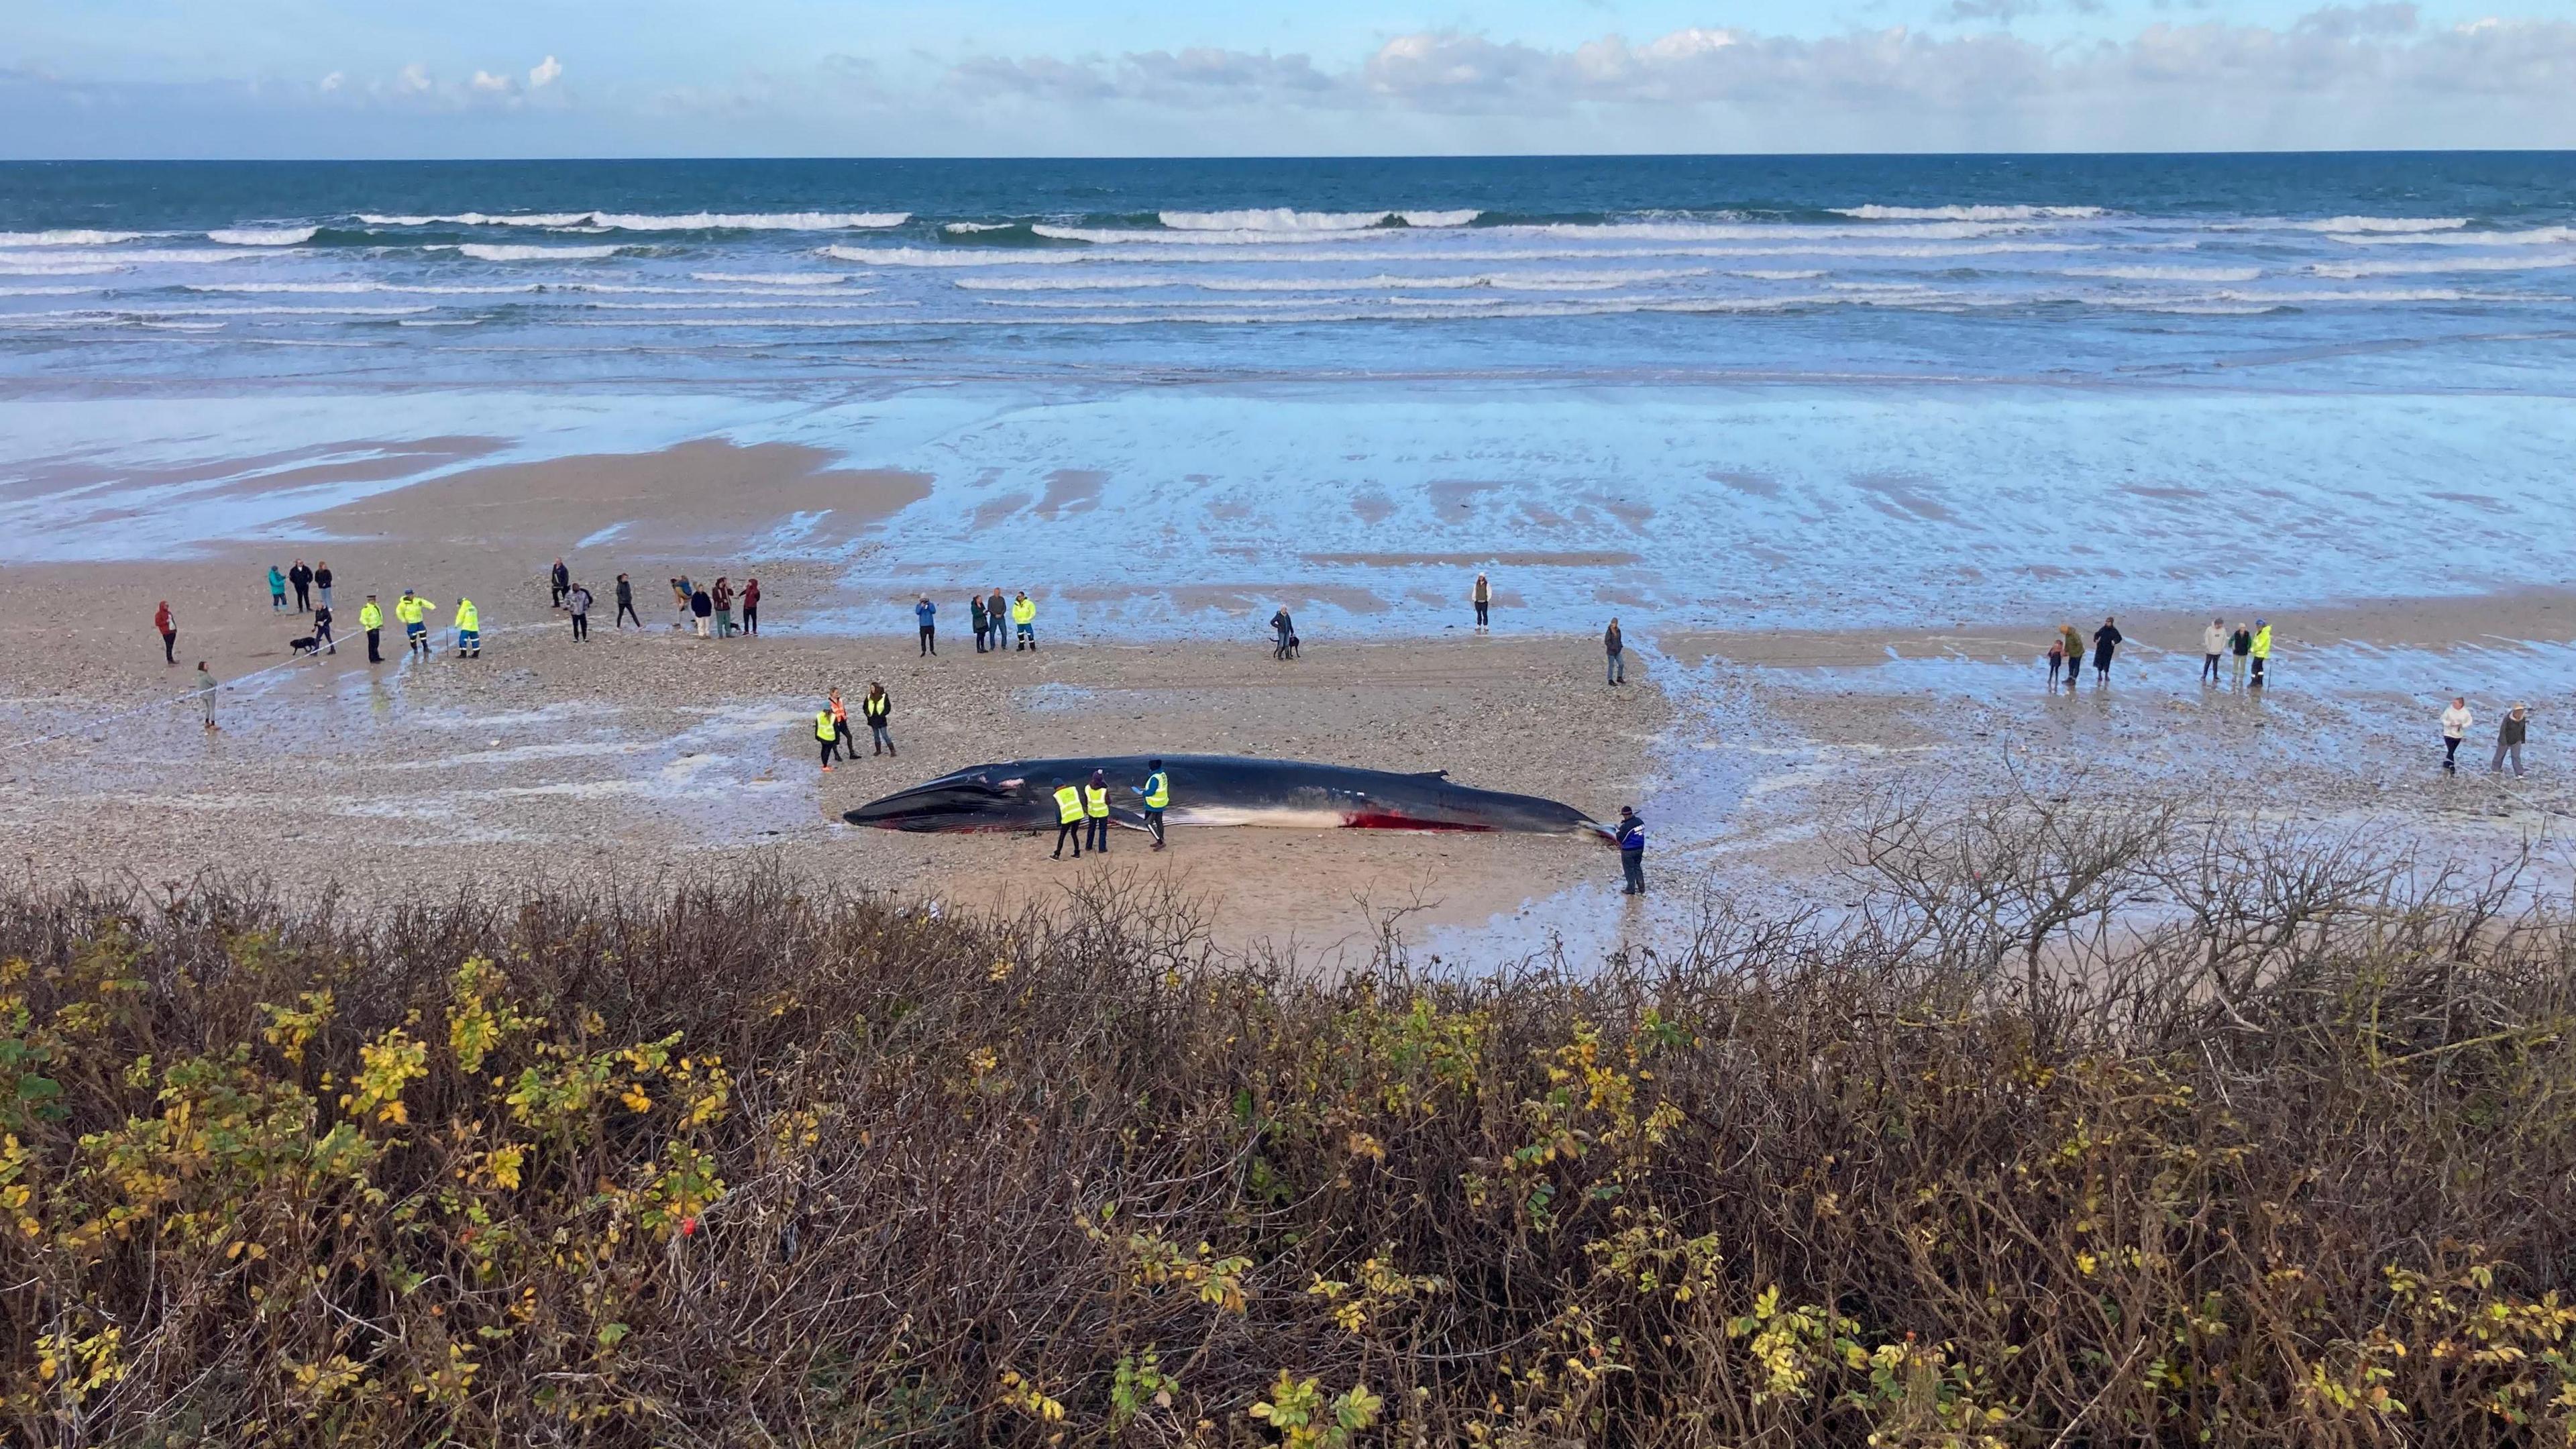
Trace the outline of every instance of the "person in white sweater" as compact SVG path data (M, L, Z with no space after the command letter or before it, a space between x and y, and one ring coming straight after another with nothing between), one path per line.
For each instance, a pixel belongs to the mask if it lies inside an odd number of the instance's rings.
M2214 618L2204 630L2203 641L2204 665L2202 675L2202 683L2218 684L2221 659L2228 645L2228 632L2222 619Z
M2463 697L2456 697L2441 716L2445 750L2443 768L2446 773L2456 773L2456 751L2474 722L2474 716Z

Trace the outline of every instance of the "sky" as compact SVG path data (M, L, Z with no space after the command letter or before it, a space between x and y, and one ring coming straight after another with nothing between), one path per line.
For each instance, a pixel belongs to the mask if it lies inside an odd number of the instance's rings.
M1706 0L1263 0L1160 6L1119 0L558 0L0 0L0 156L12 158L642 156L1249 155L2576 148L2576 0L2466 0L2318 5L2308 0Z

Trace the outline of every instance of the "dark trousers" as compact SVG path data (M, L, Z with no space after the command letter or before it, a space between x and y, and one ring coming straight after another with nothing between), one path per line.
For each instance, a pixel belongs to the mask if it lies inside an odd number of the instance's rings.
M630 600L619 604L615 623L615 627L622 629L625 620L632 617L640 630L642 626L640 618L635 611Z
M165 646L165 663L175 664L175 642L177 635L176 630L167 630L162 632Z
M1107 851L1110 822L1108 816L1089 818L1086 845L1092 850L1103 853Z
M2218 654L2206 654L2204 658L2204 667L2200 678L2213 683L2218 682L2220 674L2220 664L2222 656Z
M2251 685L2259 687L2264 683L2265 675L2266 658L2257 655L2251 662Z
M328 624L317 624L315 636L317 654L326 650L336 654L336 645L333 639L331 628Z
M296 601L296 606L299 612L310 612L309 583L299 582L293 585Z
M2112 657L2109 653L2097 652L2094 658L2094 668L2097 681L2107 681L2111 670Z
M854 736L847 721L843 719L835 722L838 744L845 757L855 759Z
M935 627L931 625L921 625L919 631L920 655L924 657L935 655Z
M1476 624L1480 627L1488 626L1489 622L1489 601L1476 601L1474 607Z
M573 614L572 621L573 637L577 640L586 640L588 636L587 614Z
M1622 850L1620 856L1625 882L1623 893L1644 894L1645 884L1642 866L1643 852Z
M559 608L563 607L569 588L563 583L558 582L551 585L552 601L552 606Z
M988 625L978 624L974 630L974 642L975 652L987 652L987 643L990 631Z
M1146 825L1157 848L1165 843L1164 810L1148 808L1143 813Z
M743 626L746 633L754 635L758 633L758 619L756 606L746 604L743 609Z
M2444 736L2445 758L2443 768L2447 771L2456 772L2455 757L2461 741L2458 737Z
M381 663L380 642L381 628L368 628L365 632L368 654L369 663Z
M818 739L821 763L826 769L833 763L839 739Z
M1085 822L1078 820L1060 823L1054 854L1054 858L1061 858L1068 840L1072 843L1074 858L1079 859L1082 852L1082 834Z

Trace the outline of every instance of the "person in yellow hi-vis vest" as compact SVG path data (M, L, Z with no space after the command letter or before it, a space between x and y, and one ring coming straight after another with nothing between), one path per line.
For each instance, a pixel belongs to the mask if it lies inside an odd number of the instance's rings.
M406 627L407 653L416 653L425 658L430 651L425 624L425 612L440 607L406 589L395 605L396 618Z
M1074 858L1078 860L1082 852L1082 836L1085 818L1084 805L1079 791L1059 777L1053 780L1053 796L1059 815L1059 829L1053 859L1062 859L1064 848L1068 841L1073 845Z
M2256 629L2251 644L2251 687L2261 687L2265 683L2268 662L2272 654L2273 642L2273 630L2266 619L2257 618Z
M1148 761L1149 774L1143 787L1130 787L1132 792L1141 796L1145 822L1153 841L1152 850L1159 851L1165 848L1165 828L1164 813L1170 802L1169 780L1162 759L1156 758Z
M821 770L830 773L842 727L835 714L839 703L836 695L815 715L814 728L820 749Z
M471 600L461 597L453 615L456 630L458 651L463 657L478 658L480 637L479 624L479 612Z
M1033 627L1036 611L1034 603L1023 590L1018 592L1010 607L1010 618L1015 626L1016 650L1034 651L1037 647Z
M1098 853L1107 853L1110 822L1110 793L1104 770L1096 770L1082 791L1088 826L1087 846Z
M374 594L368 594L359 612L359 622L365 634L370 664L381 663L380 638L385 616Z

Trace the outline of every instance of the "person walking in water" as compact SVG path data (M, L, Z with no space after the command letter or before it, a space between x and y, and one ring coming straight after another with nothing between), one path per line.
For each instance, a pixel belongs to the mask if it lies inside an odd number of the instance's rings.
M591 592L583 584L575 583L565 593L564 604L570 615L574 641L579 642L588 641L588 615L593 599Z
M2268 664L2273 648L2273 631L2267 620L2258 617L2249 645L2252 673L2250 687L2259 688L2265 685Z
M458 652L465 658L479 658L480 644L479 611L470 599L460 596L459 602L455 607L453 620L457 633Z
M2071 678L2072 671L2067 669L2067 657L2062 639L2053 637L2045 655L2048 671L2048 688L2053 695L2057 690L2061 671L2067 672Z
M272 563L267 573L267 582L271 594L273 612L282 611L286 608L286 579L282 572Z
M565 561L559 556L553 563L550 573L552 607L560 609L565 607L571 584L571 578Z
M210 671L206 662L201 660L197 663L195 692L201 704L203 726L206 731L216 730L215 704L216 682Z
M2107 616L2104 625L2094 633L2094 665L2096 684L2107 684L2116 650L2125 639L2117 628L2115 618Z
M1269 622L1275 633L1274 660L1284 660L1290 657L1291 641L1295 638L1293 620L1283 605L1277 609Z
M2526 704L2516 702L2500 724L2490 773L2501 773L2509 756L2511 760L2513 775L2517 778L2523 777L2522 749L2526 739L2528 713Z
M310 588L313 578L313 570L299 558L293 562L286 577L294 589L297 612L309 614L311 607Z
M326 604L317 607L314 612L314 639L317 653L327 652L336 655L336 644L333 634L333 610Z
M760 583L756 577L747 579L741 598L744 633L754 636L758 636L758 607L761 595Z
M2246 683L2248 660L2251 652L2253 636L2251 629L2244 622L2240 621L2229 636L2228 649L2232 657L2232 682L2235 687L2242 688Z
M974 649L978 654L987 652L988 635L991 623L984 600L980 594L970 594L970 622L974 638Z
M407 653L427 657L430 651L425 622L425 613L440 606L415 595L411 590L406 589L395 605L396 618L405 626Z
M1646 892L1642 865L1646 842L1642 818L1630 806L1623 806L1614 832L1624 876L1623 895L1641 895Z
M1488 630L1491 595L1490 583L1486 574L1480 571L1476 576L1471 591L1471 600L1474 612L1476 630L1480 632Z
M1623 634L1617 618L1613 617L1606 627L1603 638L1606 657L1606 671L1607 683L1612 686L1624 684L1624 643Z
M1017 650L1035 651L1037 647L1033 627L1037 607L1024 591L1017 592L1010 606L1010 617L1015 627Z
M1052 858L1061 860L1068 841L1073 845L1073 859L1080 860L1085 819L1084 806L1079 791L1057 776L1053 781L1052 794L1059 814L1059 829Z
M2202 645L2204 657L2201 682L2214 685L2218 683L2221 659L2228 645L2228 635L2222 620L2215 617L2204 630Z
M837 751L842 759L855 760L854 742L843 697L836 685L829 691L828 704Z
M628 575L621 572L616 577L614 590L617 612L613 626L622 632L624 621L633 617L640 631L643 627L639 615L635 610L633 600L633 588Z
M175 644L177 633L174 615L167 600L159 601L154 617L154 626L163 640L165 649L165 665L175 667Z
M733 617L734 592L727 577L720 577L714 584L711 596L718 638L731 638L735 632Z
M1170 787L1163 760L1157 758L1148 760L1149 774L1143 786L1129 788L1142 797L1142 811L1147 829L1152 837L1152 850L1161 852L1165 847L1165 824L1164 815L1170 801Z
M314 572L314 585L320 607L326 609L333 607L333 574L327 562L317 560Z
M692 616L696 637L703 639L710 637L710 623L714 610L712 598L705 589L697 589L690 594L687 603L688 612Z
M891 758L898 753L889 731L891 707L891 700L881 682L872 681L867 695L862 702L862 716L871 731L873 755L880 753Z
M834 688L825 705L815 716L814 732L819 745L821 772L831 773L840 736L836 718L840 712L839 692Z
M925 594L918 597L914 610L917 622L920 657L930 657L935 655L935 626L936 606Z
M2082 668L2085 650L2082 638L2071 621L2060 623L2059 638L2067 664L2067 682L2070 689L2074 686Z
M381 633L385 617L375 594L368 594L362 604L359 614L359 621L365 636L368 654L368 663L375 664L383 662L380 651Z
M1088 826L1087 846L1096 853L1107 853L1111 815L1109 788L1104 771L1096 769L1083 790L1084 808Z
M2443 768L2446 773L2456 773L2456 754L2458 747L2474 723L2474 715L2464 697L2455 697L2441 717L2441 722L2445 753Z

